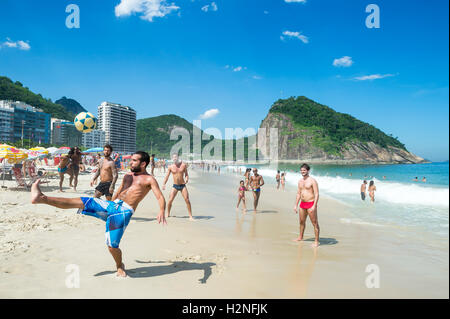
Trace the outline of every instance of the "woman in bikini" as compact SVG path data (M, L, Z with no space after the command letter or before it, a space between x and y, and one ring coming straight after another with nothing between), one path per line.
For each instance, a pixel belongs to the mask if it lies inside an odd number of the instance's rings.
M374 181L370 181L368 191L369 191L369 195L371 199L371 201L373 204L375 200L374 197L374 193L376 190L376 186L374 185Z
M245 195L245 191L247 191L247 189L244 185L244 181L242 179L240 182L240 186L238 189L238 200L236 209L239 209L240 202L242 201L243 205L243 212L246 212L246 206Z

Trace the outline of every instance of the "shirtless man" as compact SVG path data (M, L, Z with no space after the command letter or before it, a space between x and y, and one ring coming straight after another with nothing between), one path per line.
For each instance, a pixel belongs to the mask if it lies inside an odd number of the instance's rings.
M63 192L62 185L63 185L64 177L65 174L69 174L70 178L70 185L72 188L72 181L73 177L72 170L69 169L70 159L67 155L62 155L58 167L58 173L60 178L59 187L59 191L62 192Z
M364 180L362 185L361 186L360 193L361 191L361 199L364 200L365 200L366 194L367 181L365 180Z
M106 241L109 250L115 261L117 269L116 275L122 277L126 277L125 267L122 261L122 253L119 247L119 243L130 220L140 201L152 190L159 203L160 210L157 217L158 223L166 224L165 215L165 200L163 195L155 178L147 173L146 168L149 163L149 154L139 151L132 155L130 166L132 172L125 175L120 187L113 197L114 202L102 200L103 199L85 197L77 198L69 198L49 197L43 194L39 187L39 179L32 185L31 192L31 204L45 204L63 209L79 208L78 213L95 217L106 221Z
M300 171L303 178L299 180L298 185L298 190L294 210L296 214L298 213L297 209L298 209L300 200L301 200L300 207L300 234L298 238L293 241L302 241L306 224L307 215L309 216L312 223L314 227L315 237L315 241L312 246L317 248L319 244L319 233L320 231L317 214L317 207L319 196L318 184L316 180L309 176L310 168L308 164L302 164Z
M251 176L250 180L250 184L254 198L254 212L257 212L257 205L258 207L259 200L261 193L261 188L264 184L264 180L262 176L258 174L258 172L257 168L253 168L253 176Z
M106 144L103 149L104 155L104 159L101 159L98 164L98 168L90 184L92 188L97 182L98 175L100 178L100 184L95 188L95 192L94 197L99 198L104 195L109 202L112 198L113 194L118 175L117 169L114 160L110 157L113 150L112 145Z
M150 158L151 171L151 175L154 175L154 170L156 165L155 162L155 154L152 154Z
M278 170L276 175L277 189L279 189L280 185L280 181L281 177L280 174L280 170Z
M84 155L90 155L87 153L82 153L78 147L73 147L69 153L69 155L71 159L70 167L72 170L72 175L70 184L72 187L72 177L73 179L73 188L76 192L76 188L78 183L78 177L80 169L81 156Z
M172 154L173 164L169 166L163 184L162 189L165 190L165 186L171 173L173 176L173 180L174 184L169 197L167 209L168 213L169 218L172 205L176 195L180 191L186 203L189 215L189 219L192 221L193 219L189 197L188 191L186 185L189 180L187 165L180 160L177 154Z

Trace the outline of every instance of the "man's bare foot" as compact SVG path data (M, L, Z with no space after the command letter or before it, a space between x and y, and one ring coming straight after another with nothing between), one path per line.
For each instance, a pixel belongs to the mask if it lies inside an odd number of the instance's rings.
M292 240L292 241L297 242L304 240L303 239L303 238L299 236L298 238Z
M43 202L45 197L41 191L39 186L40 180L41 179L37 179L32 185L31 190L31 203L34 204L38 204Z
M189 218L190 221L195 221L193 217L191 215Z
M125 265L122 263L120 267L117 268L117 271L116 276L119 277L127 277L127 275L125 271Z
M319 246L319 242L316 241L310 246L314 247L318 247Z
M61 189L57 192L63 192L65 191Z

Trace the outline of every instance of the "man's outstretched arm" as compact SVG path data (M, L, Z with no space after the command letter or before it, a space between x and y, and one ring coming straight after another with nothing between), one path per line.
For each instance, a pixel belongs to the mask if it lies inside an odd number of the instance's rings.
M163 183L162 189L165 190L165 186L168 180L170 173L171 173L170 168L170 166L167 172L164 180Z
M158 202L160 209L160 211L157 217L158 223L168 224L167 223L165 217L165 212L166 204L165 199L159 187L159 185L155 178L151 178L151 187L154 194Z

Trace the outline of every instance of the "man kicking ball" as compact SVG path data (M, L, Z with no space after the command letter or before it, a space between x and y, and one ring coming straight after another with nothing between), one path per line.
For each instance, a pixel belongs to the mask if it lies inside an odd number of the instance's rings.
M119 247L119 243L130 220L132 215L143 198L152 190L159 203L160 211L157 217L158 223L167 224L165 218L165 200L163 195L155 178L146 172L146 168L150 161L149 155L141 150L132 155L130 166L132 171L124 176L121 186L114 195L111 201L107 201L97 198L84 197L78 198L69 198L49 197L43 194L39 187L39 179L32 185L31 192L31 200L32 204L45 204L63 209L79 208L78 213L102 219L106 222L106 241L109 250L115 261L117 269L117 276L126 277L125 267L122 261L122 253Z

